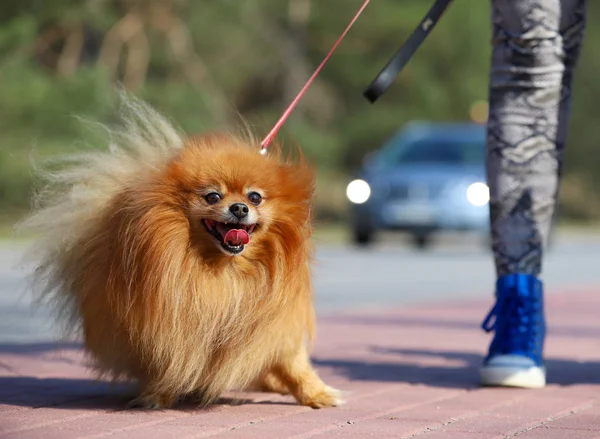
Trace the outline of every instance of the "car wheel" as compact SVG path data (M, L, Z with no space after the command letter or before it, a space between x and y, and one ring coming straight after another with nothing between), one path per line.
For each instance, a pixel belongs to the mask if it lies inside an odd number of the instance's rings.
M416 234L412 236L412 238L413 246L418 249L420 250L424 250L430 247L432 239L431 240L431 235L427 234Z
M373 239L373 233L371 230L363 229L355 229L354 232L353 239L355 244L361 246L366 246L372 243Z

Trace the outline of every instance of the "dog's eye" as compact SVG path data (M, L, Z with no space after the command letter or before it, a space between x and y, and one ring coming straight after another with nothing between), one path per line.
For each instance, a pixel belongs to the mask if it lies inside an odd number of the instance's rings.
M222 198L221 195L215 192L216 193L209 193L209 194L205 196L205 199L210 205L218 203L221 199Z
M255 205L259 205L261 203L262 199L261 195L256 192L252 192L248 194L248 198L251 203Z

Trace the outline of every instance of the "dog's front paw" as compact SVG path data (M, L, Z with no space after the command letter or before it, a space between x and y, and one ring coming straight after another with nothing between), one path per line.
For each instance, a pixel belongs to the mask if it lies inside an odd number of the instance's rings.
M316 409L320 408L333 407L341 405L345 402L342 397L342 392L338 390L328 386L327 386L320 391L320 392L313 394L305 396L302 401L299 401L304 405L306 405Z
M163 395L147 395L143 394L131 400L127 405L126 408L130 410L136 409L147 410L156 410L165 409L171 407L174 403L176 398L171 396Z

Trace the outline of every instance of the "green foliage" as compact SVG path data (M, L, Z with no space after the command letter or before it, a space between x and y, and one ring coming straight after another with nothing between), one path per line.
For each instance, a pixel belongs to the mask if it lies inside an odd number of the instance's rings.
M106 118L111 106L112 88L100 70L83 68L76 76L68 78L57 78L49 75L27 61L18 60L13 62L5 63L0 71L0 93L3 97L0 101L0 130L5 133L10 131L31 133L47 138L69 139L80 134L80 123L73 116L82 116L102 120Z

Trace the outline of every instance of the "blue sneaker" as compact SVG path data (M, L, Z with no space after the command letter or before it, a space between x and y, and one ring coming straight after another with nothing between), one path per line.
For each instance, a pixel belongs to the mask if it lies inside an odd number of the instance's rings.
M496 303L482 324L482 328L487 332L495 331L488 353L480 370L481 384L487 386L500 386L530 388L540 388L545 386L546 374L542 355L546 329L543 302L543 286L541 281L534 276L523 274L511 274L500 277L496 284Z

